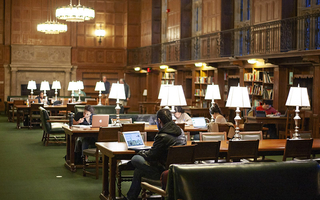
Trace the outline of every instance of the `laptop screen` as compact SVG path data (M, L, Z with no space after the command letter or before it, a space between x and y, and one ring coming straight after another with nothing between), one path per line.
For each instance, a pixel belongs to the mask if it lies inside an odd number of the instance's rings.
M144 143L142 139L141 135L139 131L132 131L128 132L123 132L123 135L128 147L128 148L133 147L140 146L144 146Z
M206 122L204 117L194 117L192 118L193 126L195 127L199 127L203 128L207 126Z

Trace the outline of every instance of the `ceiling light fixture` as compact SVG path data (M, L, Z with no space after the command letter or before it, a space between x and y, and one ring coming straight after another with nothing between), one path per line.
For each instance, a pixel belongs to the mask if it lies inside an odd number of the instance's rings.
M95 10L91 9L93 8L86 7L80 4L80 0L78 0L78 5L72 5L72 0L70 0L70 4L67 6L60 7L56 9L56 16L58 19L65 20L69 22L83 22L86 20L90 20L95 18Z
M134 67L135 72L136 71L140 71L140 67Z
M201 62L199 62L194 64L196 65L194 66L198 67L202 67L203 63Z
M166 65L160 65L159 68L162 69L167 69L169 67Z

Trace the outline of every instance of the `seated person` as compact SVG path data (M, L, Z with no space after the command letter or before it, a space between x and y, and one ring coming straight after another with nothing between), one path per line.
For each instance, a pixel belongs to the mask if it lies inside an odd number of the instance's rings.
M36 103L44 103L45 102L44 93L42 90L37 97L34 99L38 99L38 102ZM48 104L48 103L47 102L47 104Z
M215 120L216 123L226 123L227 121L222 114L221 110L220 109L220 108L216 102L210 109L210 113Z
M175 111L174 115L176 119L176 121L174 122L179 123L185 123L191 125L192 125L192 120L190 116L186 113L185 113L184 109L179 106L177 106L175 107Z
M272 107L272 101L270 100L263 100L261 105L257 107L256 108L257 111L265 111L267 115L270 114L280 115L280 114L277 110ZM265 124L264 127L266 127L270 130L268 130L268 135L270 135L270 139L278 139L277 133L276 132L276 128L275 124Z
M156 121L159 132L156 134L152 148L149 150L144 151L140 151L135 155L131 158L131 163L135 168L132 182L129 190L125 199L132 200L137 200L141 190L141 178L145 177L150 179L159 180L161 174L165 169L165 165L167 157L169 147L171 146L186 145L186 139L184 133L180 127L175 124L172 120L172 116L171 112L167 109L160 109L157 113L157 121Z
M76 141L75 150L75 155L76 163L81 163L81 156L83 156L82 152L84 149L88 149L90 146L94 146L97 139L96 137L78 137ZM84 108L84 112L78 112L75 116L73 120L73 124L76 125L92 125L92 117L94 110L92 106L90 105L86 105Z
M86 96L86 93L85 92L81 90L80 92L80 96ZM79 92L78 91L74 91L74 96L78 97L79 96Z
M263 100L262 103L262 105L256 107L256 110L259 111L265 111L266 113L266 115L273 114L279 115L278 114L280 113L277 110L272 107L272 101L270 100Z

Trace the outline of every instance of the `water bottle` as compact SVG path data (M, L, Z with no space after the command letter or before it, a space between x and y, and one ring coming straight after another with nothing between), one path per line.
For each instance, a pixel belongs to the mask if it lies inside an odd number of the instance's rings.
M69 115L69 126L71 127L73 124L73 117L74 113L72 112L70 112Z

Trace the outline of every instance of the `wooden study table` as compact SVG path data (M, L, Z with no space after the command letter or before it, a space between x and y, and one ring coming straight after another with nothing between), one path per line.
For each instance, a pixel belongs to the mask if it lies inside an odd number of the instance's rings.
M116 187L116 174L117 162L118 160L129 159L137 153L132 150L127 149L126 143L122 142L97 142L96 145L103 155L103 185L102 192L100 195L100 199L116 199L116 191L115 193ZM259 145L259 154L264 155L272 155L276 154L280 155L284 152L286 141L285 139L269 139L267 140L260 140ZM320 139L314 139L313 144L313 152L319 153L320 149ZM228 146L227 141L221 141L220 152L225 154L228 150ZM149 141L145 144L152 147L153 142ZM188 141L188 145L191 144L191 141ZM108 167L110 162L110 168Z
M82 165L75 165L74 151L75 147L75 142L77 137L98 137L99 129L100 128L81 128L71 127L71 128L67 125L62 127L64 130L66 134L66 150L67 148L66 156L66 161L65 166L71 171L76 171L77 167L81 167L82 169ZM145 125L145 132L149 133L153 133L155 134L159 131L158 130L156 125ZM208 130L204 129L195 128L192 126L186 126L184 131L206 131Z
M31 106L29 105L16 105L15 107L17 110L17 126L16 126L19 130L21 127L20 125L21 121L20 123L20 118L21 118L19 110L20 111L21 111L25 113L29 113L30 111ZM54 111L65 110L67 109L67 105L44 105L43 107L47 110Z

